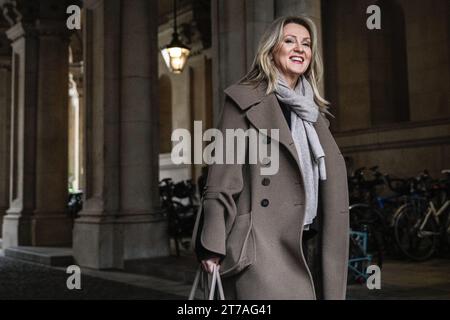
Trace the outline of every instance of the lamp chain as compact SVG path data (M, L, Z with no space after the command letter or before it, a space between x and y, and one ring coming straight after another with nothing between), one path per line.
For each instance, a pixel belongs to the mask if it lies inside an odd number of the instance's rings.
M176 0L174 0L174 33L177 33L177 29L176 14Z

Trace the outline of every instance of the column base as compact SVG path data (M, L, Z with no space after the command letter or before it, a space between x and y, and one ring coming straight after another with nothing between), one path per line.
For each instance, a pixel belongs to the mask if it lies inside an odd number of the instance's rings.
M72 219L67 216L64 212L58 213L53 213L49 214L44 212L38 211L40 212L35 211L32 220L32 246L53 246L70 247L72 244L72 232L73 224Z
M80 266L98 269L117 268L117 258L119 253L115 252L114 229L113 221L110 221L99 218L95 219L90 217L81 217L75 220L73 232L73 252L75 263Z
M170 256L169 240L167 230L167 222L159 220L151 221L138 221L131 219L125 215L111 217L111 215L105 214L93 216L91 211L88 215L84 216L82 211L80 218L75 220L73 239L73 251L75 260L78 265L98 269L103 269L114 268L123 269L125 260L157 257Z
M119 234L123 236L123 260L129 260L147 258L170 256L170 243L168 233L168 226L167 221L136 222L132 221L122 221L115 224ZM125 220L126 218L121 219Z
M29 215L24 215L17 213L13 213L9 212L3 217L2 234L2 249L17 246L30 246L32 242L31 239L31 219Z

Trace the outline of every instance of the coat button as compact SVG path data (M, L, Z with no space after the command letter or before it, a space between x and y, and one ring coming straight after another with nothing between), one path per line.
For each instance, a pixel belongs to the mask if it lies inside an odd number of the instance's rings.
M261 206L266 207L269 205L269 200L267 199L263 199L261 202Z
M270 183L270 179L268 178L263 178L262 183L263 186L268 186Z

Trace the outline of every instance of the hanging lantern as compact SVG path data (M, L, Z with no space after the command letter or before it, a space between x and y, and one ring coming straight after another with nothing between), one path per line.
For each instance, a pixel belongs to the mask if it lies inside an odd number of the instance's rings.
M174 32L172 35L172 40L166 47L161 50L161 53L168 68L172 73L179 74L183 71L184 65L185 67L190 52L190 48L189 48L180 41L179 36L177 32L176 13L176 0L174 0Z

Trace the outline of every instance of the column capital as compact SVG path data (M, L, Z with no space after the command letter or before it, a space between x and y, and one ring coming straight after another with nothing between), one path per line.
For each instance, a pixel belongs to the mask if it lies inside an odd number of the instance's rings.
M38 20L66 20L67 16L66 10L68 6L73 5L81 6L82 2L79 0L38 0L40 1L32 0L0 0L0 6L3 12L3 15L7 22L12 26L20 22L34 23Z
M11 27L6 32L7 37L13 42L22 37L27 37L50 36L61 37L63 41L70 42L70 37L71 31L66 28L61 21L47 21L39 21L34 24L19 22Z

